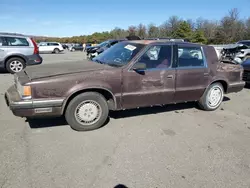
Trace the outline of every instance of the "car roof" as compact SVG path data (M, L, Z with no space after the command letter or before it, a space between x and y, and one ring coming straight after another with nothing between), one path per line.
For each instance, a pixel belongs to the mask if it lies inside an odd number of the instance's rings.
M166 39L163 39L159 40L129 40L125 42L129 42L128 41L132 43L145 44L145 45L152 44L167 44L167 43L180 45L183 44L189 44L191 46L202 46L202 44L187 42L175 41L171 41L167 39L165 40Z
M5 37L16 37L25 38L29 38L29 37L24 35L18 34L4 33L0 33L0 36Z

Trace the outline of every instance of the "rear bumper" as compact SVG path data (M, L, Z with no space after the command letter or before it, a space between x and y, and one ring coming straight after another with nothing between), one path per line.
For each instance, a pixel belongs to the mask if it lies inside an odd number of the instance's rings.
M244 89L246 82L244 81L238 81L240 82L235 82L228 85L227 93L232 93L239 92Z
M24 117L29 117L50 116L61 116L62 114L62 107L64 99L49 99L29 100L24 100L20 98L19 94L16 89L15 86L11 86L7 91L5 94L5 100L7 105L13 113L15 116Z
M27 60L26 65L29 65L27 66L32 65L38 65L42 63L43 61L42 57L38 54L34 54L34 55L27 56Z

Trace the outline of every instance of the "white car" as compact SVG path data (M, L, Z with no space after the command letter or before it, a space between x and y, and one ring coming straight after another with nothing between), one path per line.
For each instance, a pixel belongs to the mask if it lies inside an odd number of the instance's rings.
M38 44L39 49L39 53L56 53L56 54L61 52L64 51L63 47L60 43L56 42L42 42Z

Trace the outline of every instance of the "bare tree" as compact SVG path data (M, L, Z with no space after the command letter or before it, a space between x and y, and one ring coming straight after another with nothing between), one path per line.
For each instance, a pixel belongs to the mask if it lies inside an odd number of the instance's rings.
M142 38L145 38L147 34L146 26L141 23L141 24L138 25L138 30L137 28L138 32L138 36Z
M129 35L131 36L136 35L137 31L137 27L135 26L129 26L128 31Z

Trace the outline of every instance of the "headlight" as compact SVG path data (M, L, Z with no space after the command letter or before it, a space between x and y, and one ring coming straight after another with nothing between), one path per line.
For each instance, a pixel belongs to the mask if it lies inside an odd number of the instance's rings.
M22 99L31 99L31 86L25 86L21 85L16 76L15 79L15 83L17 90L19 94Z

